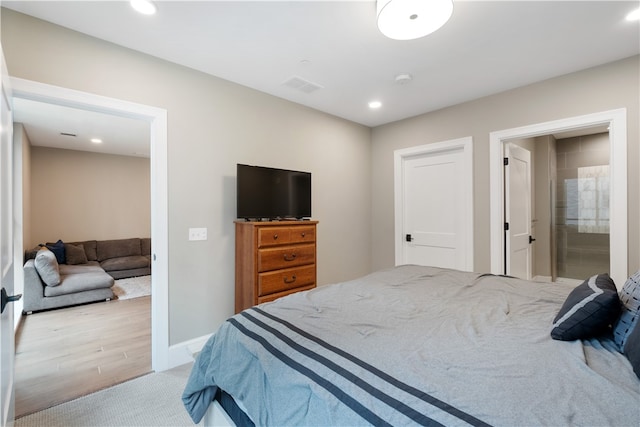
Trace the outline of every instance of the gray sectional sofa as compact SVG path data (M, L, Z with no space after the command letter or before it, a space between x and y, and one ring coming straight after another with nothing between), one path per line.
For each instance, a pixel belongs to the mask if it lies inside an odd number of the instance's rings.
M41 245L25 254L26 261L24 265L24 305L23 312L26 313L115 298L111 288L115 279L147 275L151 274L151 238L132 238L100 241L94 240L68 243L58 242Z

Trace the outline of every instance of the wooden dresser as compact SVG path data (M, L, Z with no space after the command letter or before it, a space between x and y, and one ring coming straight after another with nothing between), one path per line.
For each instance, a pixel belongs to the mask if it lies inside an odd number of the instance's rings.
M316 229L317 221L287 221L253 222L239 220L235 222L236 228L235 303L235 312L237 313L251 306L270 301L295 292L311 289L316 286Z

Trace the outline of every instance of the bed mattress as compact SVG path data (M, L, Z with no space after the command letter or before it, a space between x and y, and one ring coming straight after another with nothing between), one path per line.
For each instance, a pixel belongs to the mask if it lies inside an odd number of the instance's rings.
M567 342L550 339L552 321L572 287L423 266L401 266L372 274L359 279L296 294L246 310L230 318L206 344L195 363L183 395L185 406L196 423L200 420L219 388L240 401L255 425L490 425L519 426L542 425L637 425L640 414L640 383L625 356L621 354L610 336Z

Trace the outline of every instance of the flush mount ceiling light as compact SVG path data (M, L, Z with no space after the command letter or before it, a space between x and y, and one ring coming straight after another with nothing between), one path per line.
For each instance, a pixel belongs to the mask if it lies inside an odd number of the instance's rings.
M372 109L377 109L381 107L382 105L383 104L379 101L372 101L368 103L369 108Z
M434 32L445 24L451 16L453 11L453 0L377 0L377 24L380 31L386 36L392 39L399 40L408 40L420 38Z
M92 138L90 141L95 144L101 144L103 142L102 139L98 138Z
M640 8L634 10L627 15L626 18L627 21L635 21L640 20Z
M157 9L155 5L152 1L148 0L131 0L130 3L133 8L140 13L147 15L151 15L155 14Z

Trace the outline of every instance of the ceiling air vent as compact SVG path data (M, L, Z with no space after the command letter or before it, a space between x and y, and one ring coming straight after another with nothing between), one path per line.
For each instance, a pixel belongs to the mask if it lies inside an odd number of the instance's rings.
M308 94L323 88L321 85L314 83L302 78L297 76L293 76L282 84L286 86Z

